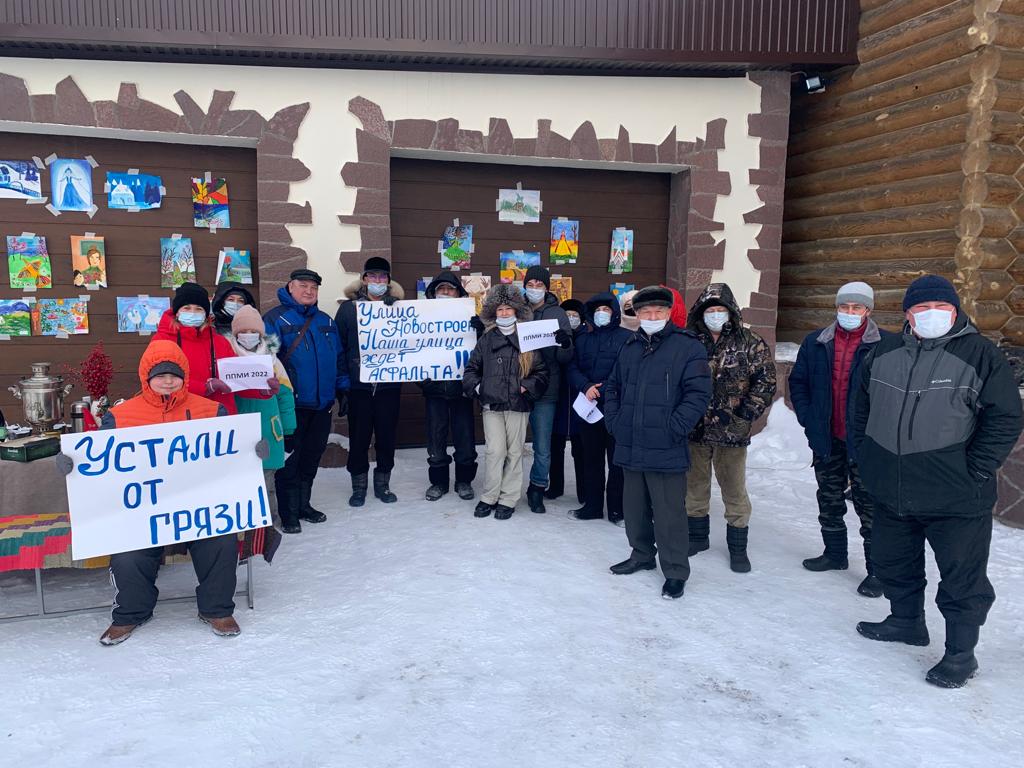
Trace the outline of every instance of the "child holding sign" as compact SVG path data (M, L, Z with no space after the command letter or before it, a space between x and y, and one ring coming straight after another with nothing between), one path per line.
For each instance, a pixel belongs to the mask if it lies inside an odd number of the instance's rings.
M479 398L482 407L485 438L485 487L474 513L475 517L486 517L494 512L495 519L510 519L522 494L522 461L529 415L534 403L544 394L548 383L548 370L540 354L532 352L520 353L516 323L530 321L533 314L526 304L518 287L508 284L493 286L486 297L479 317L486 328L464 369L463 389L467 396Z

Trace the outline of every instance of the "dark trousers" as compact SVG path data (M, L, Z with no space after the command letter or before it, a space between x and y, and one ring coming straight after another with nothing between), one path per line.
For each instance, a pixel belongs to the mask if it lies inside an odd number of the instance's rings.
M401 391L399 387L354 390L350 391L348 400L349 450L347 469L352 475L366 474L369 470L369 448L372 440L375 448L376 469L383 472L390 472L394 466L397 427L399 416Z
M593 424L582 424L580 438L583 453L584 505L588 510L603 511L606 499L609 519L621 518L623 513L623 470L613 463L615 444L614 438L609 434L603 421ZM608 468L606 481L605 464L607 459Z
M119 626L137 625L150 618L156 605L159 592L155 584L164 547L156 547L114 554L110 561L110 574L115 593L112 615L112 624ZM189 542L188 548L199 584L196 589L199 613L210 618L224 618L232 615L235 607L233 599L236 588L236 571L238 556L238 539L236 533Z
M689 576L688 549L689 545L687 513L685 507L686 473L643 472L624 469L624 518L626 531L633 558L639 561L653 561L657 553L665 578L686 580Z
M873 527L872 559L894 616L913 617L924 615L925 568L925 540L931 545L940 574L936 600L939 610L947 621L982 626L995 597L994 590L987 576L987 567L992 529L992 516L990 511L971 517L934 517L914 515L898 515L892 510L879 504Z
M447 489L449 484L449 466L454 458L448 453L449 435L454 446L455 482L472 482L477 470L475 440L474 410L473 401L467 398L425 397L428 461L430 481Z
M305 408L296 408L296 429L292 437L293 443L293 451L287 458L284 466L275 473L275 486L278 499L279 513L283 521L290 522L297 520L299 512L299 488L303 485L312 486L318 470L319 463L326 447L332 421L331 407L321 410Z
M551 460L548 490L550 496L555 497L563 495L565 487L565 448L567 441L570 445L570 449L574 467L577 498L581 504L584 499L584 472L582 440L579 435L569 437L555 433L551 437Z
M845 539L847 528L844 518L848 510L845 495L846 488L850 487L855 511L860 521L860 534L866 545L870 546L872 535L872 522L875 512L875 502L866 490L856 466L849 463L846 442L833 437L830 456L814 458L814 469L818 487L817 496L820 526L830 555L845 558L848 553Z

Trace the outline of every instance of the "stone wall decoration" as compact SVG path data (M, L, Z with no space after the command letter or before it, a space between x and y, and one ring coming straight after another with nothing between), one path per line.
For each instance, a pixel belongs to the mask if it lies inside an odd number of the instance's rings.
M136 169L130 169L127 173L107 172L105 186L108 208L117 210L138 211L160 208L165 190L160 176L138 173Z
M438 249L441 255L441 268L456 271L471 268L471 255L474 249L473 238L473 224L461 225L456 218L452 225L446 227L441 239L438 243Z
M52 208L58 211L95 212L95 206L93 202L92 165L87 159L63 158L53 158L49 164L51 178Z
M185 282L196 282L196 273L191 238L176 235L169 238L161 238L161 288L177 288Z
M612 231L608 271L614 274L621 274L633 271L634 234L633 230L620 227Z
M107 287L107 277L105 261L105 238L87 232L84 236L70 236L73 274L73 282L76 287L83 287L89 290Z
M20 236L7 236L9 283L11 288L35 291L37 288L52 289L52 276L50 260L45 237L25 233Z
M514 189L500 189L496 203L499 221L510 222L515 224L534 223L539 222L542 209L542 203L539 190L525 190L518 187Z
M208 173L204 179L192 178L192 196L194 215L194 225L198 228L207 228L214 232L218 229L230 228L230 219L227 180L222 178L212 179Z
M33 161L13 160L0 160L0 198L12 198L24 200L38 200L42 198L41 185L41 175L38 168Z
M563 216L552 220L550 242L549 256L551 265L576 264L579 253L579 221L568 219Z

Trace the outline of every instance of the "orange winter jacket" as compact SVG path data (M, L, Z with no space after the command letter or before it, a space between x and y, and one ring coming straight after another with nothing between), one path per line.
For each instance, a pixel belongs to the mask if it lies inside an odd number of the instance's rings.
M189 362L184 352L173 341L157 340L150 343L144 352L139 362L139 376L142 389L140 394L110 409L104 416L102 425L104 429L136 426L213 417L228 414L222 404L190 392L187 385L166 398L153 391L149 386L148 373L160 362L171 362L179 366L185 374L187 382L189 371Z

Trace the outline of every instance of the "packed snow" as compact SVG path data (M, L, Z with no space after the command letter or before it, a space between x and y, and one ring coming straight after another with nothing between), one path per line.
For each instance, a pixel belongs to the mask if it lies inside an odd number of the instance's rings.
M855 594L864 569L859 543L851 531L851 570L810 574L799 561L820 553L813 478L803 437L790 410L777 405L750 454L752 574L733 574L728 566L720 498L714 500L711 550L694 557L686 594L678 602L661 599L658 571L613 577L606 568L629 554L623 530L604 522L568 520L574 490L537 516L521 505L509 522L473 518L473 505L450 495L436 503L425 502L425 450L401 451L392 486L401 502L348 509L349 478L343 469L320 472L313 501L330 519L286 540L273 565L256 563L256 610L237 608L243 635L221 640L195 618L195 603L160 603L153 621L120 647L101 647L96 640L109 622L104 612L0 625L3 695L0 707L0 765L7 766L450 766L1020 766L1024 747L1021 645L1024 637L1024 532L995 525L990 572L998 597L977 649L982 671L965 689L947 692L924 683L924 672L942 656L943 622L932 601L938 576L930 559L928 616L933 643L927 649L870 642L854 632L856 621L883 619L888 603ZM63 570L46 574L51 609L103 603L111 598L104 572ZM0 573L0 614L32 609L31 575ZM188 595L193 582L190 566L165 568L159 581L165 595Z

